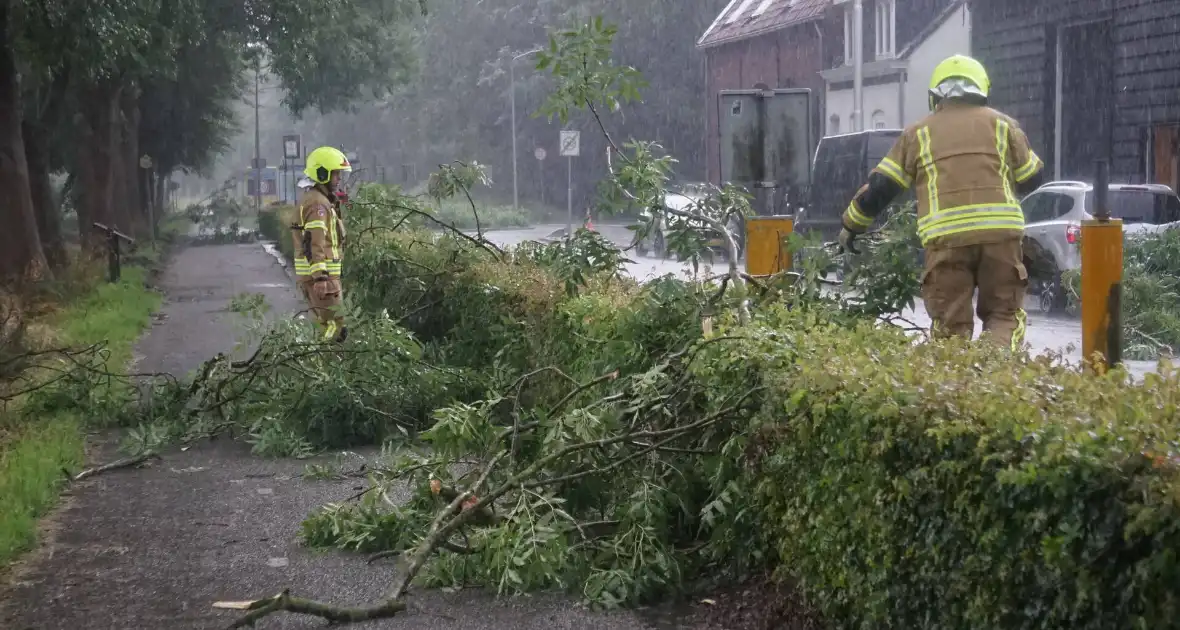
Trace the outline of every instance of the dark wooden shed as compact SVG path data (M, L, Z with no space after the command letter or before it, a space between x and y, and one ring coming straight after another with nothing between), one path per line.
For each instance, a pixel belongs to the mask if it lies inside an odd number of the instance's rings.
M1051 178L1092 180L1095 158L1112 155L1112 180L1129 183L1163 183L1180 190L1180 0L972 0L974 53L988 68L993 80L992 104L1018 120L1047 164Z
M824 21L839 20L830 9L833 0L732 0L697 42L706 55L706 148L708 181L720 184L720 154L718 134L718 92L729 89L751 89L761 82L772 88L810 88L812 92L813 138L821 137L822 125L824 81L818 72L832 65L843 44L826 35L834 29Z

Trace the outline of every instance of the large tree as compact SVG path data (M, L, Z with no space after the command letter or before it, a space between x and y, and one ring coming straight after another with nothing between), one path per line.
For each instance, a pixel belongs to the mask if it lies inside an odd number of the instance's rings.
M20 80L15 49L10 44L17 25L22 18L18 16L18 8L14 0L0 0L0 34L5 40L0 46L0 188L5 196L3 220L4 225L0 232L0 281L12 282L38 278L44 273L46 263L40 243L29 184L28 166L21 131L22 106Z
M176 169L201 169L223 148L235 125L229 115L247 54L263 54L286 89L286 104L292 112L338 110L367 95L382 96L407 78L409 69L405 21L423 8L423 0L205 0L1 0L4 38L0 45L0 150L9 202L2 212L6 226L0 272L11 277L45 267L40 232L52 243L54 261L61 259L60 215L47 177L49 168L66 167L78 187L76 210L84 244L99 245L90 223L98 221L141 233L148 229L143 203L163 190L148 191L139 166L139 155L150 154L162 176ZM38 171L30 185L27 162L31 157ZM30 86L22 93L19 77L30 76ZM23 141L26 133L32 141L27 153Z

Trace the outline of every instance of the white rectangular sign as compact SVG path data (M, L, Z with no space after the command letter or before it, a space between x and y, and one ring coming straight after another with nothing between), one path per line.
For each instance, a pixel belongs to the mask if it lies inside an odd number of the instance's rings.
M560 133L560 156L573 157L580 155L580 132L576 130L562 130Z

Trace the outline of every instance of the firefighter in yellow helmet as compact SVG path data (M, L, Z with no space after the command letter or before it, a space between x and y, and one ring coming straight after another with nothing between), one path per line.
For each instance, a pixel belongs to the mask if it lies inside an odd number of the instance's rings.
M297 281L317 321L322 328L324 340L343 341L348 334L341 311L342 299L341 270L344 227L336 207L336 190L340 183L341 174L352 170L347 157L336 148L325 146L316 149L309 154L304 172L313 185L305 190L298 206L297 223L291 227L300 233L295 262Z
M936 338L958 335L970 338L974 332L973 295L978 288L976 312L982 321L984 336L1015 349L1023 344L1026 322L1023 303L1028 281L1022 250L1024 219L1019 200L1042 184L1043 162L1030 147L1027 137L1014 120L987 106L990 82L984 66L970 57L955 55L941 62L934 70L929 87L930 115L906 129L885 158L876 166L843 215L840 245L856 254L854 241L901 192L912 187L917 199L919 237L926 253L920 289Z

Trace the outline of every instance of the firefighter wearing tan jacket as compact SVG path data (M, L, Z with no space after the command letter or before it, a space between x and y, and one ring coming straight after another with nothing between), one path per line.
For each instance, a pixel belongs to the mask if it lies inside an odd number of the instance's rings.
M296 251L296 268L297 280L317 321L322 326L324 339L344 340L348 334L341 311L342 301L341 271L344 237L344 227L336 207L336 188L339 184L341 173L351 171L351 166L343 153L331 147L321 147L309 153L304 173L315 184L304 193L299 205L296 226L301 236Z
M977 312L986 337L1014 349L1023 344L1026 322L1023 303L1028 281L1022 250L1024 219L1019 199L1041 185L1043 164L1014 120L986 106L990 83L983 65L971 58L956 54L936 66L930 84L930 115L906 129L888 154L877 166L844 213L840 244L855 254L854 239L870 227L878 215L903 191L912 187L918 203L918 234L927 254L920 289L936 337L962 336L970 338L974 332L973 295L979 289Z

